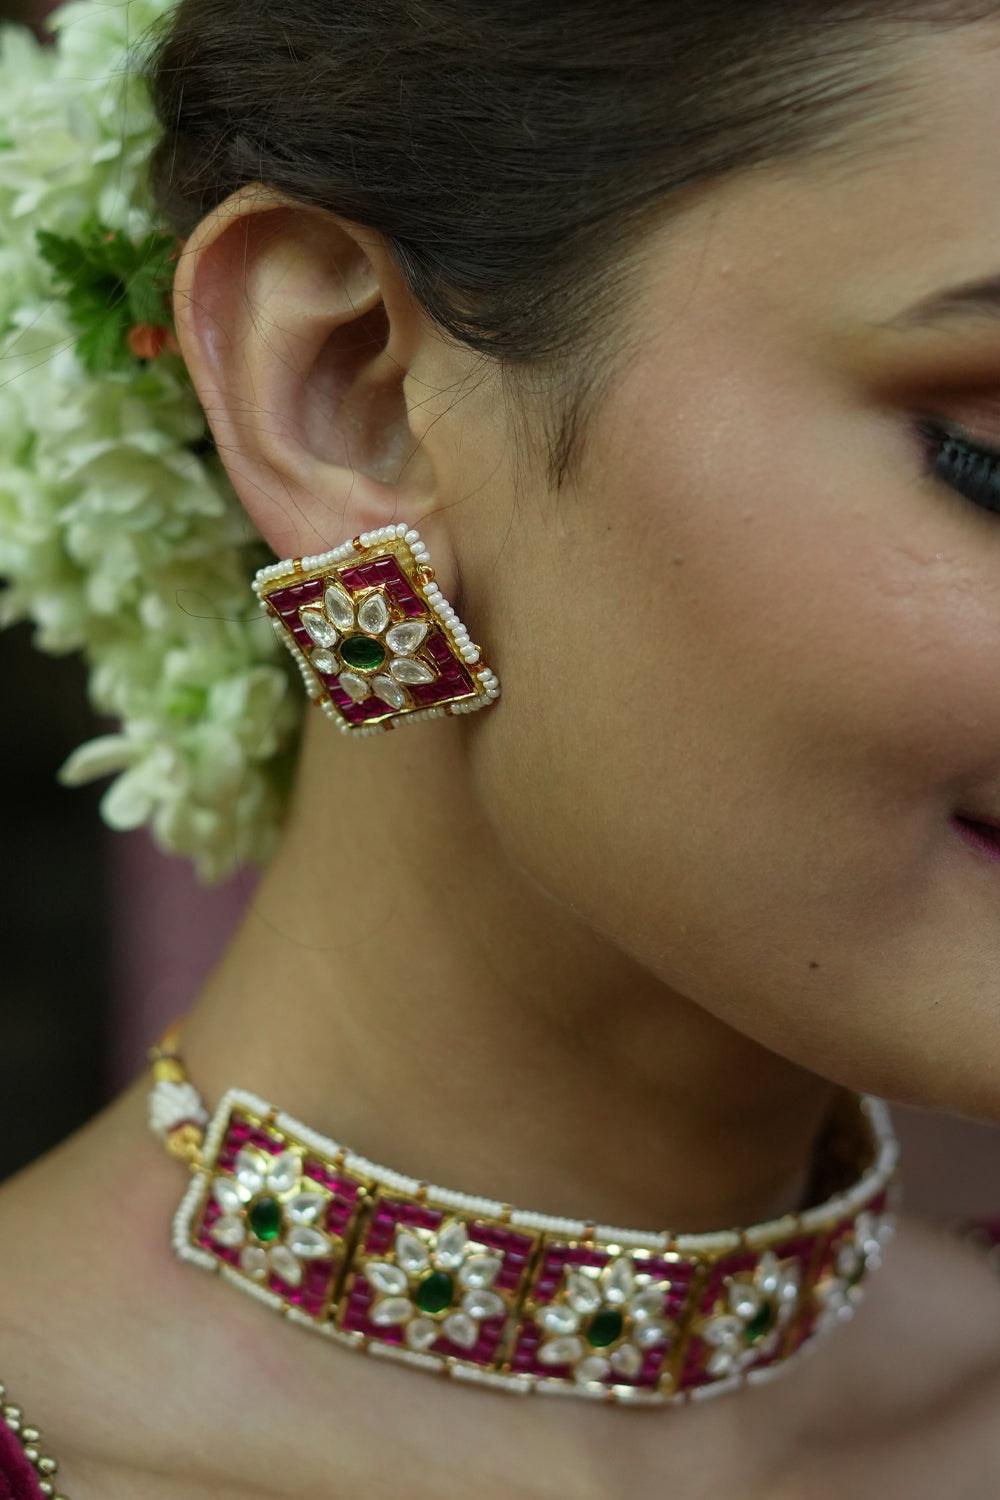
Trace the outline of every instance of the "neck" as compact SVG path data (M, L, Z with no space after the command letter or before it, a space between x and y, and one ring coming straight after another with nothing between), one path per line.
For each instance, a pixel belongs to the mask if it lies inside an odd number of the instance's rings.
M308 727L297 794L282 845L259 886L242 928L185 1023L182 1047L191 1077L211 1109L229 1086L248 1089L368 1158L421 1179L538 1211L623 1226L691 1232L729 1228L779 1216L801 1205L815 1136L835 1092L831 1085L776 1056L669 988L545 893L510 860L477 806L455 725L449 722L359 742L338 739L316 714Z

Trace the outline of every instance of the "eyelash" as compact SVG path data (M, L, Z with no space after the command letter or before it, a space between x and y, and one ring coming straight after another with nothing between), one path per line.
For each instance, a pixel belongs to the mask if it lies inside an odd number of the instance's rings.
M978 444L930 419L919 420L918 426L930 475L981 508L1000 514L1000 452Z

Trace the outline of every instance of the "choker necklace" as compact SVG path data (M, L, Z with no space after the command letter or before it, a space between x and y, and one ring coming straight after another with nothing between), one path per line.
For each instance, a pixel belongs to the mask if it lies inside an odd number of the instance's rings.
M179 1257L219 1276L290 1320L345 1347L510 1393L569 1394L633 1405L684 1403L772 1379L815 1348L835 1326L851 1317L893 1231L899 1197L898 1148L888 1108L877 1098L842 1092L818 1137L804 1209L768 1223L719 1233L642 1232L548 1216L436 1187L374 1164L244 1090L229 1090L211 1120L177 1053L177 1029L150 1051L154 1082L149 1101L151 1129L194 1174L174 1221L173 1243Z

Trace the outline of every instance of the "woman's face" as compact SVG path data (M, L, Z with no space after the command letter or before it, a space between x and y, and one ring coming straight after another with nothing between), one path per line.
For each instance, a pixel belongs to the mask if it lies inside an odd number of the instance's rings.
M854 1088L1000 1120L1000 862L957 831L955 815L1000 819L1000 519L928 475L916 422L931 415L1000 450L1000 293L919 321L912 308L946 288L1000 274L1000 31L974 28L914 52L919 80L902 136L870 142L849 166L819 162L741 175L650 236L634 328L642 341L592 418L579 478L556 495L538 477L512 496L510 452L449 515L462 565L463 611L504 678L502 706L467 725L477 789L500 838L537 882L680 992L779 1053ZM472 398L452 420L468 455Z

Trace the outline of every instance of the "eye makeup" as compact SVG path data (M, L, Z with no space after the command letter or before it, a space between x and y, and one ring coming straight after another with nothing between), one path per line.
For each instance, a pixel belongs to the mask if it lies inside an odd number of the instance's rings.
M971 440L958 430L931 418L923 417L918 421L917 428L924 452L928 473L962 496L983 509L1000 514L1000 450Z

